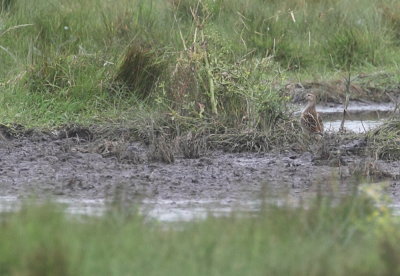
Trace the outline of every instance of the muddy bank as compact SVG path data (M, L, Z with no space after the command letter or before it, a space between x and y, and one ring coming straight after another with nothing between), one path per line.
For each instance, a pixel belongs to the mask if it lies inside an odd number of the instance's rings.
M262 197L277 197L281 196L306 197L318 191L346 193L352 190L356 185L353 175L367 175L375 181L386 180L388 194L393 194L396 201L400 183L400 161L389 162L381 160L374 161L359 154L362 140L349 140L335 149L341 152L340 156L321 157L316 154L290 149L260 153L228 153L221 151L208 151L196 159L186 159L177 154L173 163L168 164L152 161L151 154L151 147L139 142L127 142L116 139L109 140L99 137L87 129L81 129L73 132L69 131L53 133L28 132L23 135L11 137L0 142L0 196L10 196L25 197L33 194L42 197L58 197L80 199L112 199L116 197L131 201L140 199L179 200L221 200L234 203L246 200L256 200Z
M282 92L290 96L295 103L303 101L303 95L306 93L312 93L316 94L321 102L328 103L344 103L346 96L348 90L349 94L349 99L355 101L367 103L375 102L376 103L400 103L399 93L400 91L400 87L396 78L393 74L381 73L376 73L374 74L360 74L352 76L349 86L347 81L348 76L345 76L341 79L317 82L289 83L282 89Z

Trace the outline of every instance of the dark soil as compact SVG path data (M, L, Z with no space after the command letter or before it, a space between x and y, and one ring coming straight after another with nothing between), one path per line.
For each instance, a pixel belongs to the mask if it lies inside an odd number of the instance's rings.
M350 140L334 150L342 152L339 157L332 154L327 158L320 154L290 149L260 153L229 153L217 150L205 152L197 159L185 159L177 153L168 165L164 162L154 161L154 148L139 142L129 142L120 135L105 138L87 128L67 128L51 133L32 131L11 132L3 130L4 139L0 142L0 196L14 195L24 197L34 194L39 197L56 196L91 199L112 197L122 193L126 199L144 198L171 199L214 199L235 200L256 198L263 194L269 196L288 194L299 196L321 190L327 192L337 190L342 193L346 193L354 189L357 177L364 176L363 181L376 181L387 180L388 191L396 197L400 186L400 161L389 162L380 160L375 161L359 154L364 141L356 139Z

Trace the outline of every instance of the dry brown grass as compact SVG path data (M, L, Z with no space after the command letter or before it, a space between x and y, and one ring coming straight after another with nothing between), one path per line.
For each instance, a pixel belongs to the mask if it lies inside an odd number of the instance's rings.
M375 130L371 131L368 135L368 148L370 152L376 159L395 160L400 160L400 119L394 119L389 121Z

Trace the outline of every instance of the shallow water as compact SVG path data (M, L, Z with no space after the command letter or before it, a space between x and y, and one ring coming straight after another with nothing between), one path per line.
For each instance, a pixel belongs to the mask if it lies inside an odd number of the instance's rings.
M381 125L385 122L385 119L382 119L378 120L365 120L367 121L359 120L346 120L344 126L346 130L351 131L355 133L363 133L375 128ZM324 125L325 131L332 132L338 132L340 129L341 124L341 120L335 120L333 121L325 121Z
M139 205L139 213L143 215L148 219L153 219L162 222L178 222L195 220L200 219L205 219L208 215L219 216L229 215L232 211L249 213L254 212L260 209L261 204L261 200L251 200L238 202L210 200L206 199L202 200L162 200L144 199ZM83 199L57 198L52 201L58 204L61 204L65 209L66 214L77 216L99 216L104 215L106 211L111 207L110 202L99 199ZM21 207L23 201L16 197L12 196L0 196L0 213L18 211ZM42 202L40 201L33 203L24 203L27 204L34 204Z
M344 126L347 131L358 133L363 133L382 125L390 115L394 108L394 105L390 103L372 103L350 102L348 108L348 114L346 118ZM343 105L337 104L329 104L325 105L317 105L317 110L321 115L323 119L325 131L332 132L338 132L340 128L343 114ZM301 111L297 111L294 115L300 115Z
M266 200L256 199L252 199L237 201L213 200L209 199L185 200L166 200L144 199L138 206L139 213L147 219L165 223L185 222L204 219L208 216L216 216L214 217L228 216L234 212L241 215L251 215L261 210L264 204L278 206L287 206L298 207L304 204L303 200L297 197L287 198L264 199ZM100 216L105 214L110 207L110 202L100 199L81 199L59 198L52 201L63 206L66 214L76 217L89 216ZM0 213L7 212L14 212L20 209L23 201L14 196L2 196L0 199ZM400 204L392 202L387 206L393 210L393 214L400 215ZM39 201L34 204L41 203Z
M371 113L382 114L393 111L394 108L394 104L390 103L372 103L354 102L350 102L348 106L348 112L351 114L356 114ZM343 110L343 105L341 104L327 104L325 105L317 105L317 110L322 113L327 114L342 114Z
M223 216L228 215L234 211L249 213L259 211L261 204L261 200L249 200L240 202L232 202L221 200L212 200L204 199L202 200L147 200L142 203L141 213L147 217L153 219L164 222L188 221L206 218L208 215L217 216Z
M107 210L106 201L101 199L83 199L61 198L57 198L52 201L65 207L65 213L73 215L80 215L99 216L104 214ZM29 201L23 200L15 196L0 196L0 213L11 212L18 211L23 204L38 204L45 201L41 200L33 201L27 200Z

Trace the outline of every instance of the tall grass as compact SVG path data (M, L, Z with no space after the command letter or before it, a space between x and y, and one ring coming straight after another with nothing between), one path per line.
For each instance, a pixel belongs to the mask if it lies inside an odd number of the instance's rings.
M136 104L138 99L145 100L151 108L157 105L185 116L207 117L213 114L229 120L230 126L239 125L245 117L255 127L270 127L285 103L277 91L290 73L312 75L321 71L328 72L339 70L361 70L365 67L390 66L399 62L399 19L391 8L397 2L392 0L339 0L321 1L287 0L283 1L197 0L128 0L113 2L104 0L68 1L53 0L49 1L2 0L0 12L0 90L0 120L7 122L20 122L25 124L37 121L45 122L49 125L68 122L74 118L108 119L115 110L125 111ZM14 95L25 103L10 107ZM257 66L264 59L269 59L269 67ZM29 106L31 100L39 100L31 104L42 112L21 106Z
M0 227L0 275L206 275L386 275L396 275L399 271L398 259L400 255L397 245L400 238L398 230L398 220L385 209L374 207L369 199L360 197L346 199L339 203L323 199L312 204L308 208L276 207L267 207L261 212L247 217L237 214L222 218L209 218L205 220L167 227L147 220L133 211L124 214L112 212L100 218L88 218L83 221L63 215L60 208L46 205L42 207L26 206L16 214L2 215Z

